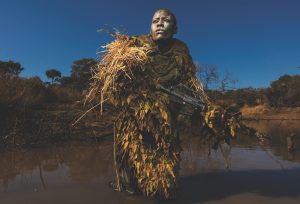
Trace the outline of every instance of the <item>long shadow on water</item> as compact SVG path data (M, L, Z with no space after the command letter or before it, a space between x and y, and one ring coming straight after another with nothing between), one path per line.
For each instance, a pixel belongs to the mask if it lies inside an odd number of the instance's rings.
M198 175L183 177L181 180L181 187L179 192L179 196L174 203L192 203L223 199L227 197L245 193L252 193L263 196L274 197L291 197L300 196L300 168L293 168L295 169L281 170L261 170L239 171L215 172L207 173L202 173Z

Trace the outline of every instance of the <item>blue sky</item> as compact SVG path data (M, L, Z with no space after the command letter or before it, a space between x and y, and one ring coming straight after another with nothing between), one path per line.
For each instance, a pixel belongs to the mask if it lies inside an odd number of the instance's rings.
M86 57L96 58L96 52L98 48L112 40L107 34L96 32L101 28L114 27L125 31L130 35L148 34L153 13L157 8L167 8L174 12L178 21L178 33L175 37L185 42L188 46L194 60L204 64L216 64L221 73L227 72L231 73L233 78L239 80L235 87L253 87L257 88L269 86L270 82L285 74L299 74L300 58L300 0L106 0L10 0L0 0L0 61L13 60L21 63L25 69L21 75L25 77L38 75L45 81L45 69L55 68L61 71L63 75L69 75L71 66L73 61Z

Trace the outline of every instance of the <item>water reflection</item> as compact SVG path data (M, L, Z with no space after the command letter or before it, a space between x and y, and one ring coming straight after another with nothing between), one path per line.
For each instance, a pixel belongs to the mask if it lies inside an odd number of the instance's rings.
M263 120L261 121L247 121L247 125L254 128L263 133L267 134L271 139L270 141L265 144L263 144L265 148L271 149L273 154L280 157L285 160L300 162L300 120ZM248 138L243 138L238 140L238 145L245 146L251 144L256 145L250 142ZM289 151L288 146L289 148L289 137L293 134L295 135L293 139L294 147L294 151Z
M50 148L27 150L29 151L10 151L1 153L0 162L1 166L6 168L0 168L0 182L2 185L1 191L8 191L21 187L14 184L19 183L23 186L25 185L35 191L42 190L47 188L47 183L60 182L68 182L72 181L79 182L90 182L99 177L110 175L112 167L112 154L110 142L97 144L75 143L54 146Z
M225 203L240 202L240 196L250 192L254 202L266 197L277 199L279 195L286 197L284 202L293 203L299 203L300 199L300 157L299 144L300 129L296 121L247 121L248 125L255 128L271 137L270 143L260 144L254 138L246 137L240 137L232 143L232 148L223 144L223 154L219 151L210 151L208 144L205 144L197 138L184 139L182 144L183 148L181 168L181 189L177 203L190 203L220 200ZM108 203L156 203L157 201L139 196L129 196L113 192L107 185L110 180L114 179L113 150L111 141L106 141L99 143L85 143L81 142L64 144L25 151L0 152L0 203L22 203L25 198L33 204L44 203L99 203L104 200ZM295 152L288 151L287 142L287 137L292 132L296 134ZM225 161L230 165L227 170Z

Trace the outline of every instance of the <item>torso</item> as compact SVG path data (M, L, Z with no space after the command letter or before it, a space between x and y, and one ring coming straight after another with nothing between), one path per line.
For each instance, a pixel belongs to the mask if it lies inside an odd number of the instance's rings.
M150 60L146 65L146 70L151 76L159 81L159 83L165 86L170 86L179 83L186 67L187 60L190 58L188 50L185 44L179 40L175 39L171 39L169 42L165 43L163 47L153 42L150 36L138 36L137 39L141 41L142 44L147 44L150 48L148 53Z

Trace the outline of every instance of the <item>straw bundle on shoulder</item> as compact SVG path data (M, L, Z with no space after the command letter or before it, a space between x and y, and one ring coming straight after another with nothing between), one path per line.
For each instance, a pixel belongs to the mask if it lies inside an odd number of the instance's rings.
M107 96L115 91L115 81L120 75L125 76L130 80L134 77L132 73L133 69L140 67L148 61L147 52L148 48L144 45L139 44L135 39L120 33L114 34L115 39L113 42L101 47L106 49L98 54L100 54L99 61L93 70L93 74L92 81L89 92L86 97L87 100L90 101L96 98L100 95L100 101L101 105L109 96Z

